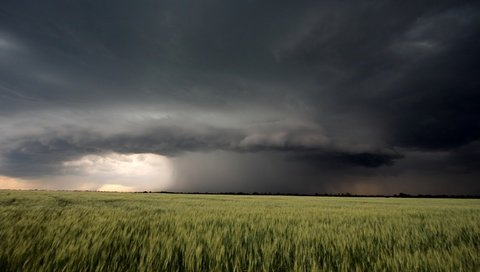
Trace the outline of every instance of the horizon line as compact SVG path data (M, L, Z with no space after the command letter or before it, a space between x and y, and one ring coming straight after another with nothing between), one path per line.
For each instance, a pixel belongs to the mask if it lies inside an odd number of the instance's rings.
M354 194L346 192L344 193L318 193L318 192L309 194L307 193L302 193L260 192L206 192L208 191L203 192L197 191L193 192L175 191L113 191L91 190L45 189L0 189L0 191L35 191L58 192L91 192L114 193L132 193L136 194L141 193L170 194L179 194L202 195L237 195L260 196L299 196L322 197L359 197L394 198L450 198L473 199L480 199L480 195L476 194L409 194L400 192L396 194Z

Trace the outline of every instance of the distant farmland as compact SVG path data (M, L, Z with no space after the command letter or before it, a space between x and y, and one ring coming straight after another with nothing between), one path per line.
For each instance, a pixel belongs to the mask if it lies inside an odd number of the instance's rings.
M254 196L191 195L23 191L0 191L0 271L7 271L478 271L480 267L480 199L423 199Z

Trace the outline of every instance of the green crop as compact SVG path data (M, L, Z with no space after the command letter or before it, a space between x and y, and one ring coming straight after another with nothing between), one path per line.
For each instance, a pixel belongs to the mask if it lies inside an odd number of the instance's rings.
M478 271L480 267L480 199L425 199L258 196L190 195L76 192L20 191L0 191L0 271Z

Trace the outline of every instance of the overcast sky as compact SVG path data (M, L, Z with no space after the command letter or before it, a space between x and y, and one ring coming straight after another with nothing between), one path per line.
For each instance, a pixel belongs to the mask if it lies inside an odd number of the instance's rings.
M236 191L259 192L392 194L402 192L416 194L480 194L480 5L475 1L259 1L229 1L225 0L187 1L122 0L42 1L3 0L0 6L0 188L28 188L108 190Z

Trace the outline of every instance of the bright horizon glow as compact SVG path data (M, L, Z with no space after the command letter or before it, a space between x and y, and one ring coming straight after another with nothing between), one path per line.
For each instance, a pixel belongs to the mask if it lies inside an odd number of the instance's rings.
M108 153L104 154L87 155L75 160L67 161L63 163L64 171L69 174L82 177L83 180L87 180L94 183L96 187L95 190L104 191L124 191L129 192L133 191L154 190L158 190L163 189L171 183L173 175L173 171L170 161L167 157L155 154L148 153L144 154L130 154Z
M61 166L62 174L54 176L49 176L34 180L0 175L0 189L25 190L37 189L44 190L76 190L128 192L139 191L164 190L171 185L173 178L173 168L170 159L164 156L149 153L143 154L129 154L107 153L105 154L92 154L83 156L77 159L63 162Z
M134 192L135 190L133 187L121 185L119 184L106 184L97 189L97 191L116 192Z
M32 187L32 184L24 180L6 176L0 176L0 189L15 190L25 190L34 189L34 187Z

